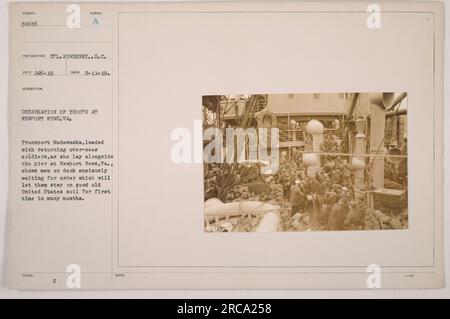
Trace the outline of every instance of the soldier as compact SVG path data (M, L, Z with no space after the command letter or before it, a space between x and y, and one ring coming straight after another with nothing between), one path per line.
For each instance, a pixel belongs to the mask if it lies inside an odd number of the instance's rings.
M365 209L356 203L356 201L350 201L349 204L349 210L347 215L344 221L344 227L349 230L359 230L364 228L365 218Z
M330 185L330 188L325 191L323 199L323 202L319 218L320 223L325 227L327 226L330 214L331 208L338 200L339 198L337 193L333 191L332 190Z
M339 201L332 206L328 223L327 228L329 230L343 230L344 228L344 222L346 218L348 211L348 206L347 199L346 197L342 197Z
M322 196L323 192L322 185L316 178L312 177L308 181L307 187L310 195L312 206L312 210L310 222L310 227L312 230L316 230L320 229L320 221L319 219L321 214L322 206Z
M304 208L306 201L306 195L302 190L300 187L301 182L299 181L301 180L296 180L294 184L291 189L291 193L290 200L292 207L292 209L291 214L293 215L298 212L304 209Z

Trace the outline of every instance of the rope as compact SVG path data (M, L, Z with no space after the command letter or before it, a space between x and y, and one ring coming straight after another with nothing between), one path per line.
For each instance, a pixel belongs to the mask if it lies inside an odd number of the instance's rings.
M310 154L310 153L322 155L339 156L343 156L352 157L356 156L367 157L381 157L400 158L406 158L409 156L405 155L397 155L377 154L369 154L343 153L339 153L321 152L307 151L303 151L299 153L306 153Z

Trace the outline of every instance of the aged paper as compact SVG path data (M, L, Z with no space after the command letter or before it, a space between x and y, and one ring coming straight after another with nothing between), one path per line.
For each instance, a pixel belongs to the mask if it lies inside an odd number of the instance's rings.
M183 3L161 4L87 3L10 3L10 47L9 116L10 142L9 237L10 287L18 289L93 289L194 288L198 289L399 288L434 288L443 286L442 118L443 11L441 2L387 2L377 6L364 3Z

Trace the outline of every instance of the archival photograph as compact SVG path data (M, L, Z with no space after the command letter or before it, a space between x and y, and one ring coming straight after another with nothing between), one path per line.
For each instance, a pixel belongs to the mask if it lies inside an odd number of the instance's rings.
M407 115L407 92L377 92L365 93L341 92L336 93L264 94L210 95L202 97L204 202L203 211L205 232L279 232L400 230L408 228Z

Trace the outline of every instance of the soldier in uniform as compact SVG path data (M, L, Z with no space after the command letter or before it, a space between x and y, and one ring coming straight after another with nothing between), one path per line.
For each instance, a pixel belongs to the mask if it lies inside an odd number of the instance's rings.
M302 190L300 187L300 183L301 184L300 180L296 180L294 184L291 189L291 193L290 200L292 206L292 210L291 214L293 215L302 210L303 210L306 203L306 195Z
M348 211L348 204L347 199L344 195L344 197L340 198L338 202L333 205L330 212L330 215L327 227L327 230L343 230L344 228L344 222L346 218Z

